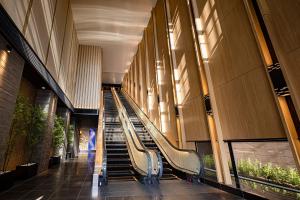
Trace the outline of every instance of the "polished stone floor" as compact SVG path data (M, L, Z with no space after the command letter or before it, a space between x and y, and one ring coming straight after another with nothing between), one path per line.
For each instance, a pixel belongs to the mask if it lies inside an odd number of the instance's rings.
M157 186L147 186L143 185L138 182L111 182L106 186L99 188L92 188L92 182L93 160L94 162L93 154L81 154L79 158L68 162L62 163L60 168L56 169L52 169L32 179L22 182L17 183L8 191L0 193L0 200L44 200L48 199L55 200L55 199L68 200L74 199L75 200L91 199L108 200L192 200L226 200L240 200L241 198L205 185L197 185L178 180L170 180L163 181Z

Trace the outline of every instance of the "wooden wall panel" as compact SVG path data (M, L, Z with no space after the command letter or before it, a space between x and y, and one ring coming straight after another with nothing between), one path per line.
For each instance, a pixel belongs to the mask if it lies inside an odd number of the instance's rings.
M133 77L133 63L132 63L129 70L130 74L130 78L129 76L130 80L130 89L129 89L131 97L133 98L134 96L134 91L133 93L134 89L133 86L134 82Z
M0 0L1 5L2 5L7 12L15 23L19 30L22 32L25 20L28 7L29 3L30 0Z
M197 0L198 8L200 15L200 22L205 33L205 37L207 45L202 47L202 56L206 55L208 64L215 93L215 99L219 115L224 140L247 139L274 138L286 138L276 104L268 81L263 62L259 54L259 50L257 46L245 8L242 0L229 1L225 3L224 1L218 0L213 5L211 1L201 0Z
M58 81L63 91L66 91L66 85L68 77L68 70L70 63L71 50L72 46L73 31L74 27L75 29L73 21L72 14L71 10L69 10L67 18L66 29L63 43L64 43L62 50L62 54L61 58L60 63L58 74Z
M24 60L18 55L16 51L12 51L9 55L6 51L6 45L8 44L0 34L0 117L1 121L0 126L0 138L1 136L0 145L0 167L2 167L4 161L4 157L7 146L7 142L9 138L9 133L15 107L15 103L18 93L22 75L24 63Z
M68 14L71 8L70 7L70 1L68 0L61 0L57 1L57 6L56 11L54 17L51 36L50 44L48 52L46 64L47 68L52 69L50 72L55 80L58 81L60 64L61 61L62 51L64 43L64 38L66 31L67 26L66 28Z
M146 59L147 65L147 75L148 101L147 99L148 105L149 117L150 119L159 130L161 129L160 124L158 105L156 77L155 62L155 56L154 35L154 29L153 18L151 17L149 21L148 25L145 31L146 39L146 46L147 51L146 55L147 61Z
M140 87L139 80L140 76L139 67L139 61L138 63L139 57L138 59L139 54L137 52L134 58L134 89L135 93L134 98L135 96L135 101L140 107L140 96L139 91Z
M145 50L145 37L144 35L141 42L139 45L139 51L140 55L139 58L140 65L139 63L140 69L140 82L141 88L140 93L141 109L142 109L144 113L148 114L147 105L147 90L146 79L146 75Z
M28 22L28 26L25 33L25 37L31 46L35 51L43 63L45 64L46 62L48 47L49 43L53 17L55 11L56 1L57 0L35 0L37 1L33 1L32 7ZM48 68L48 69L52 75L54 74L55 70L56 69L50 68Z
M83 45L79 45L78 58L78 65L76 77L76 83L75 104L75 108L92 109L99 109L99 98L101 89L102 59L101 47Z
M206 118L206 113L205 111L203 94L201 90L201 85L197 61L194 46L194 41L192 35L191 24L188 11L187 2L178 0L169 0L169 5L171 18L173 26L175 53L175 58L177 65L175 69L175 77L178 103L182 108L182 112L183 126L186 137L186 141L210 140L208 129L208 126Z
M23 1L15 0L0 0L1 4L6 10L21 32L23 32L25 37L52 76L58 83L61 88L65 93L73 105L74 103L75 86L78 49L78 41L76 32L74 26L72 12L70 4L70 0L21 0ZM28 23L25 22L26 14L28 17Z
M299 2L293 0L279 1L266 1L258 0L263 18L266 25L273 45L282 68L284 74L296 108L299 117L300 115L300 72L299 68L300 58L300 6Z
M78 58L78 50L79 46L78 42L77 35L75 28L74 27L72 34L72 45L71 49L69 65L68 67L67 76L65 77L66 83L66 91L65 91L71 102L74 102L74 97L76 81L77 62Z
M168 25L166 17L165 5L164 0L158 0L155 7L153 11L155 18L156 43L157 53L156 61L157 65L156 67L157 73L157 77L159 96L159 101L160 99L159 105L162 131L169 140L175 145L177 145L177 140L178 140L176 120L174 99L172 79L172 71L169 54L168 35L167 29Z

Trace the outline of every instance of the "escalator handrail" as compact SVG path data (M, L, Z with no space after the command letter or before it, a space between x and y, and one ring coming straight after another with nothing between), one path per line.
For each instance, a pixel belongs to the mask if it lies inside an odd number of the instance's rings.
M196 153L196 151L189 149L180 149L172 144L157 128L151 121L145 113L140 109L139 108L135 101L130 97L124 89L122 89L122 91L125 95L125 96L129 98L134 105L141 111L148 120L156 130L165 140L171 147L178 151L184 152L188 152L193 154L197 156L195 157L198 157L199 161L200 164L201 162L200 156ZM173 162L172 161L167 154L163 149L164 148L161 148L168 158L169 158L168 161L170 160L173 165L176 165L173 167L183 170L187 170L178 166ZM200 167L199 171L199 175L201 172L201 167L203 166L198 166ZM145 126L149 133L151 133L151 131ZM143 120L140 119L140 121L144 124ZM162 145L159 145L159 142L157 142L160 147ZM195 172L188 170L189 171L193 173ZM154 137L152 138L156 140L156 138ZM137 116L140 118L140 117L138 114Z
M132 122L129 118L128 116L129 116L127 111L120 99L119 95L116 91L117 94L126 116L127 116L129 122L131 127L134 131L134 133L138 141L143 148L145 150L146 150L150 157L149 151L151 151L155 152L156 155L159 163L158 168L159 166L159 177L158 175L159 179L162 175L163 168L161 155L160 154L158 151L151 149L147 148L141 140L137 133L136 134L136 130ZM130 135L132 139L133 139L132 135ZM127 99L123 96L125 99L125 100Z
M136 171L137 171L143 175L146 175L147 177L151 177L152 171L152 167L151 162L150 153L144 149L142 149L137 146L134 141L135 141L132 136L131 130L130 130L126 120L125 120L124 120L126 124L126 127L130 134L129 134L133 144L134 144L134 148L138 151L143 153L146 154L147 158L147 164L148 168L146 173L143 169L140 169L137 165L135 159L134 161L134 156L132 156L134 164ZM128 143L127 138L125 135L127 146L128 147L130 151L129 153L132 155L130 145ZM117 98L115 98L115 99L119 105L120 106L121 105ZM115 95L114 90L112 90L113 97ZM121 112L124 118L125 119L125 118L124 114Z
M103 176L102 177L104 180L105 183L107 179L107 152L106 148L105 133L105 109L104 100L104 95L103 90L101 94L102 98L102 103L101 101L102 107L99 108L103 110L99 112L102 114L102 122L101 120L102 125L102 129L101 133L102 137L102 163L101 170L99 176Z

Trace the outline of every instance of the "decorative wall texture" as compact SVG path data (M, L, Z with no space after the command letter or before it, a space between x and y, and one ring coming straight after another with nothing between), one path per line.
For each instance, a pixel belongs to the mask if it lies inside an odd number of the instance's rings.
M78 55L78 66L76 78L75 97L75 104L74 104L76 108L93 109L99 109L99 100L101 88L102 78L101 80L102 67L101 63L102 57L102 52L100 47L83 45L80 45Z

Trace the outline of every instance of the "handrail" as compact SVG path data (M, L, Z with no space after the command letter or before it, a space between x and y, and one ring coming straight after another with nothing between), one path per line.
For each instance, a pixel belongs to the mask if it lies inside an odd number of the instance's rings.
M134 139L135 133L131 123L130 123L129 119L121 102L114 88L112 88L112 93L118 109L120 119L123 126L124 131L129 154L134 168L138 172L142 175L148 178L152 178L152 175L157 176L158 173L159 175L158 161L159 157L158 159L156 152L152 150L145 150L142 145L138 143L136 139Z
M159 152L155 150L147 148L141 140L140 137L137 136L136 130L133 124L129 118L128 115L129 117L128 113L120 99L119 95L116 93L117 98L118 96L118 100L120 103L124 114L126 117L128 123L129 121L129 126L132 134L131 135L133 138L135 142L135 144L138 144L139 146L140 147L148 152L150 152L150 156L151 156L155 158L151 158L154 159L159 163L152 163L152 167L157 168L159 172L158 173L158 178L160 178L162 176L163 170L162 158ZM156 159L155 157L156 156Z
M194 150L186 149L180 149L174 146L156 127L150 120L146 115L138 106L128 94L122 89L124 96L126 96L128 101L147 130L151 135L153 139L162 153L170 164L171 166L180 171L193 175L199 175L201 172L203 167L201 164L201 160L198 154Z
M96 145L97 143L96 149L96 153L95 164L94 173L98 178L97 183L95 183L93 184L101 185L106 183L107 179L107 156L105 140L105 134L104 136L105 130L105 111L103 97L104 99L103 91L101 91L99 115L98 135ZM98 147L98 143L100 143L101 147L99 149Z

